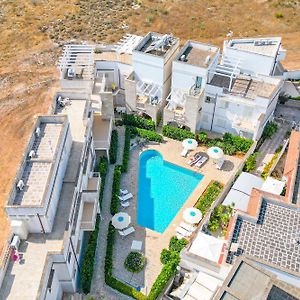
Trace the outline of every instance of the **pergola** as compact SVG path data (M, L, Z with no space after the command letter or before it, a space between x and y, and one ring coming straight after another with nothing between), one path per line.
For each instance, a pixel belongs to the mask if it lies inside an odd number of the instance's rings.
M91 80L94 75L94 45L89 45L69 44L64 47L63 53L59 60L58 68L59 68L62 74L64 74L65 70L69 69L73 69L75 71L76 75L80 75L80 78L87 80Z

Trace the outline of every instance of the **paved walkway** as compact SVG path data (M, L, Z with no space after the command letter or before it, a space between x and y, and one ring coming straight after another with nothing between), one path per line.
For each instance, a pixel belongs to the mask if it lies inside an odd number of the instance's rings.
M114 165L109 165L104 192L104 196L102 204L102 212L101 210L102 219L99 225L99 232L96 252L95 257L94 276L92 281L91 290L91 294L97 299L117 300L128 299L132 299L124 295L109 287L105 284L104 275L104 264L106 248L106 242L108 225L111 218L110 209L111 195L113 176ZM124 128L118 128L119 134L118 159L117 160L116 165L122 163L123 152L124 142Z
M283 140L284 142L286 132L290 129L288 124L278 124L278 129L277 131L272 137L265 140L258 150L259 154L257 158L257 174L261 174L266 164L270 162L276 151L280 145L283 145Z

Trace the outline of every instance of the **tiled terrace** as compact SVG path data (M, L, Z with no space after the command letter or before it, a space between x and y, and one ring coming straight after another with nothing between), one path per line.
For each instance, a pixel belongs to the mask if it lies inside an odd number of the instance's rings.
M229 252L226 262L233 263L240 254L245 253L258 259L286 270L299 274L300 270L300 245L298 244L300 236L300 212L295 209L272 203L266 200L263 200L257 220L253 219L253 221L242 217L238 217L233 234L232 242L238 243L238 249L237 253Z
M199 197L203 192L211 180L217 180L225 184L233 173L235 173L238 166L241 162L240 158L226 156L224 170L217 170L210 159L200 170L190 167L187 163L188 159L180 156L182 149L181 142L166 139L166 142L161 144L150 144L144 149L137 147L130 152L130 158L128 172L122 176L121 188L125 188L135 196L131 201L130 207L122 210L127 212L131 217L131 225L135 227L136 231L132 234L125 238L122 238L117 234L115 245L114 258L114 268L113 272L115 277L136 287L141 286L144 293L149 293L151 287L158 274L160 273L162 266L160 262L160 253L163 248L167 248L170 238L175 235L175 228L179 225L182 220L182 213L185 208L193 206L197 201ZM165 231L163 234L138 226L136 222L138 181L138 173L139 155L142 150L147 150L147 148L157 150L163 155L164 159L180 166L200 172L204 177ZM145 269L141 272L133 275L132 273L126 271L124 267L124 260L130 251L131 245L133 240L138 240L143 242L142 252L146 255L147 263ZM204 148L199 147L193 152L206 151Z

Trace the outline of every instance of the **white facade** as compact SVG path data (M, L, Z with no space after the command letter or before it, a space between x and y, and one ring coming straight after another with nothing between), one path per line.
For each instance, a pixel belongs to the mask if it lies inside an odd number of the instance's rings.
M251 74L270 75L274 75L278 62L285 58L285 50L281 46L281 38L275 37L270 38L236 39L224 41L223 50L223 56L228 58L229 60L232 58L240 60L240 68L243 73Z

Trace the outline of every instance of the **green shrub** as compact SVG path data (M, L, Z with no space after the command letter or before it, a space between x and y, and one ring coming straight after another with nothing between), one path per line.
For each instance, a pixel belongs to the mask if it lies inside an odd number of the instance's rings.
M112 215L116 214L118 212L119 204L119 198L118 198L120 190L121 174L121 169L122 167L118 165L119 166L115 166L113 178L112 190L112 194L111 201L110 211Z
M141 272L145 265L145 259L144 255L139 252L133 251L129 253L125 260L124 265L124 266L129 272L136 273Z
M112 164L116 163L117 158L118 146L118 134L117 130L113 130L112 133L111 138L111 142L109 151L109 155L110 163Z
M166 264L170 261L171 257L171 251L167 249L164 248L161 252L160 259L160 260L162 264Z
M162 132L164 136L177 140L182 141L185 139L190 138L195 138L195 134L190 131L184 130L186 129L177 128L172 126L166 125L165 124L162 128Z
M204 144L208 141L208 137L206 132L201 132L197 135L197 139L199 143L203 143Z
M163 141L163 137L159 134L153 131L148 130L135 127L130 127L131 132L131 136L138 136L145 139L149 141L154 141L160 143Z
M205 215L213 203L217 198L221 192L223 187L222 186L219 182L215 181L211 183L210 184L206 190L200 197L198 200L196 207L201 211L203 216Z
M275 16L277 19L281 19L285 17L284 16L283 13L279 12L277 12L276 11Z
M268 122L264 129L263 134L262 132L262 137L263 139L270 138L276 133L278 129L278 125L274 122Z
M188 241L184 239L177 239L176 235L175 237L174 235L170 240L169 245L169 249L170 251L174 251L179 253L188 243Z
M91 233L89 238L88 243L83 259L81 270L81 286L84 293L86 294L90 292L91 283L93 275L94 267L94 260L97 243L97 240L99 229L100 216L98 214L96 221L95 230Z
M125 138L123 154L122 171L123 172L127 172L128 168L129 159L130 155L130 146L131 132L130 128L126 126L125 133Z
M232 215L232 212L234 204L230 205L223 205L221 204L215 208L212 214L208 223L208 227L211 232L215 232L221 229L223 234L226 234L227 226L228 228L229 221Z
M249 156L246 161L243 169L244 171L249 172L254 171L256 168L256 159L258 154L259 153L255 152Z
M101 209L102 207L103 196L104 194L105 182L108 169L108 161L106 157L100 157L98 168L99 174L100 172L101 182L99 198L99 203Z
M123 124L126 125L140 128L148 130L155 131L155 122L136 115L130 114L123 114L122 116Z

